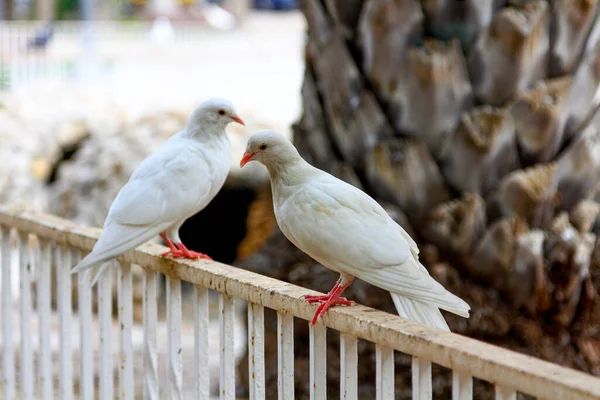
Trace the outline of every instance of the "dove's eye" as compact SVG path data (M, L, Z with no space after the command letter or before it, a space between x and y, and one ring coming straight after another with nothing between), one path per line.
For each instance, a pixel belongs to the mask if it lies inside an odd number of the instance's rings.
M262 144L259 148L260 150L264 150L268 147L267 146L266 144Z
M221 109L222 110L218 110L218 114L222 116L225 115L225 111Z

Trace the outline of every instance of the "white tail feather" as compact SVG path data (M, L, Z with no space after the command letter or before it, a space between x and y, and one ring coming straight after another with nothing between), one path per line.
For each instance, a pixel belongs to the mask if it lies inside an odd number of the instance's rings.
M113 263L112 261L111 261L100 264L97 264L89 271L91 275L90 287L93 287L96 283L104 271L105 271L111 267Z
M157 227L142 229L135 227L131 227L115 224L106 228L96 244L92 252L85 257L71 270L71 274L79 273L86 270L104 263L113 259L135 248L151 239L166 228L164 224ZM96 270L94 276L99 276L99 272Z
M393 293L390 293L395 306L400 316L407 319L422 323L422 324L443 330L450 331L448 326L438 307L415 300L400 296Z
M71 270L71 274L79 273L102 264L105 262L110 260L116 256L121 255L118 253L116 254L110 253L107 255L97 255L92 252L85 257L75 266Z

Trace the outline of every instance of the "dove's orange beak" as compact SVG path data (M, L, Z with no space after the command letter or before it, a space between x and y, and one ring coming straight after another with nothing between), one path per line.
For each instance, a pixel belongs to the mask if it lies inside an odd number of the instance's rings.
M240 168L242 168L250 161L251 161L255 153L250 152L246 151L243 156L240 162Z
M233 121L234 121L244 126L245 126L245 123L244 122L239 116L235 115L231 117Z

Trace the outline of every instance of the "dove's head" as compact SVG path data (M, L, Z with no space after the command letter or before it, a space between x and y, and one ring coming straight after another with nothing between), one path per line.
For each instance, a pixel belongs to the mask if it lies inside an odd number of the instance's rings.
M220 129L224 129L230 122L236 122L242 125L246 125L239 116L232 102L228 100L219 98L213 98L203 102L199 107L195 109L190 118L188 125L194 129L199 129L206 130L207 127L214 126Z
M291 162L301 159L296 149L291 142L282 135L274 131L268 130L263 130L255 133L251 136L247 144L246 150L240 163L241 168L247 163L254 160L260 162L268 168L277 166L284 167Z

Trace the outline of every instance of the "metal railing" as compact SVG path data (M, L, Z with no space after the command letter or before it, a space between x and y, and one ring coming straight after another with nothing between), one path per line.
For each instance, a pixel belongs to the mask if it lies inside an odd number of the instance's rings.
M156 35L160 35L171 44L194 44L206 31L206 27L196 22L178 21L165 27L157 34L153 31L154 23L150 21L94 21L90 22L74 21L61 21L54 23L53 34L47 45L36 48L29 43L41 32L44 25L43 21L0 21L0 90L17 88L42 79L49 79L54 82L68 83L77 77L77 67L90 54L86 53L92 48L104 48L117 45L131 46L143 43L159 43L161 39ZM118 58L113 55L105 60L98 60L107 70L111 69L105 65L108 59L111 65ZM86 33L89 40L84 40Z
M144 267L143 320L143 363L144 399L159 399L159 383L156 331L157 321L157 272L167 276L167 387L168 399L182 398L181 309L181 280L194 284L194 374L195 398L208 398L209 376L207 369L208 361L209 289L219 292L220 369L219 380L219 398L234 399L236 379L234 355L234 297L248 302L248 345L249 391L251 399L265 399L264 307L277 311L278 399L294 399L294 319L310 320L316 308L301 297L316 292L217 262L165 260L159 256L165 247L154 244L146 244L120 258L118 285L119 333L118 398L134 399L134 375L132 348L132 278L130 265L134 264ZM343 399L358 399L357 346L359 338L376 344L376 391L378 399L392 399L394 395L394 350L412 355L412 399L430 399L432 395L432 362L453 370L453 399L473 399L473 376L493 383L496 388L496 399L515 399L517 391L544 399L600 399L600 379L592 376L462 336L433 329L363 306L332 308L316 326L310 328L310 397L323 400L326 396L326 329L332 329L341 332L340 361L340 392ZM15 210L0 206L2 286L2 399L16 399L17 381L21 399L53 398L54 372L58 370L60 396L66 399L73 398L72 331L71 282L70 269L82 252L90 251L99 235L99 230L83 227L56 217L40 213ZM112 328L111 275L105 273L98 284L98 303L100 348L98 361L100 398L107 399L115 396L111 342L109 332ZM92 294L83 276L78 278L78 306L80 337L79 392L81 398L92 398L94 390L91 332ZM56 275L60 338L59 368L53 368L48 337L44 333L50 331L51 275L50 270L52 251L57 253ZM16 371L12 332L11 262L19 265L20 363ZM31 323L33 318L32 285L34 278L37 316L40 329L38 363L34 365Z

